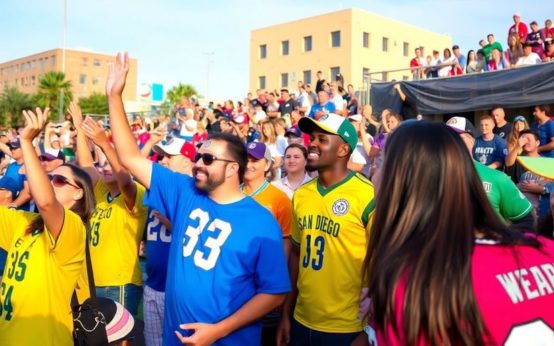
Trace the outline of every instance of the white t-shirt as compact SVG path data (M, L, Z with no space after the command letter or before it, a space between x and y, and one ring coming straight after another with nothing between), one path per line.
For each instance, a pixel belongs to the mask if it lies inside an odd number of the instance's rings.
M532 52L527 56L523 56L518 59L515 65L517 66L532 65L539 64L542 62L538 54Z
M341 95L337 94L332 98L331 102L335 105L336 110L342 111L344 109L345 101Z
M267 116L265 112L263 110L259 110L261 111L255 113L253 119L256 124L260 122L261 121L265 120Z
M183 137L192 137L197 131L197 121L193 119L188 119L183 122L180 131L180 136ZM193 129L188 131L187 127Z

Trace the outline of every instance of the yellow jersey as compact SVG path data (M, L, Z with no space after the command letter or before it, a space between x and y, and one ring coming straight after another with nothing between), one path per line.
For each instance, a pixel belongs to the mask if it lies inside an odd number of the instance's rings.
M91 258L96 286L118 286L129 284L142 285L142 278L138 258L140 244L144 232L147 215L147 208L142 203L146 188L135 182L136 188L136 194L135 203L132 210L128 210L122 194L112 198L109 194L109 190L103 179L99 179L93 188L97 204L91 219L91 229L90 244ZM86 269L82 273L86 278ZM80 285L86 287L84 282Z
M321 186L318 179L314 179L301 186L295 193L293 199L293 212L292 241L300 247L299 270L297 283L298 295L294 316L298 322L314 330L330 333L350 333L362 331L362 321L358 319L359 297L362 286L362 267L367 249L370 225L374 208L374 191L372 183L366 178L352 171L344 180L326 189Z
M56 242L46 228L43 232L26 233L27 226L39 214L10 210L0 206L0 246L8 251L8 255L0 291L0 345L73 345L72 333L73 329L73 321L70 304L72 296L84 265L86 232L81 217L66 208L63 227Z

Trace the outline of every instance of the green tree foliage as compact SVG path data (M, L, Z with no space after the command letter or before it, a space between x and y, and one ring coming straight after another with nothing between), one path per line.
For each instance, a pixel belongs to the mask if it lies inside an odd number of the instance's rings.
M66 80L64 72L52 71L43 75L39 81L38 92L38 96L37 100L40 107L50 107L51 111L51 118L58 119L59 95L63 90L63 97L64 113L72 99L71 82Z
M22 92L13 86L8 88L5 88L0 96L0 121L4 126L13 127L21 125L24 123L22 114L22 110L35 108L36 104L35 100L33 96Z
M196 90L192 85L180 83L169 90L167 91L166 97L172 105L180 103L182 97L189 97L193 95L197 95L197 91Z
M109 110L108 109L108 101L106 95L101 93L94 93L88 97L84 97L79 99L78 103L81 109L83 114L108 114Z

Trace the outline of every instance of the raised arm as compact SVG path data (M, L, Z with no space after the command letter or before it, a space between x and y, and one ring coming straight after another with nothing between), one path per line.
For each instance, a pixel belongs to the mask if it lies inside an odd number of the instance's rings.
M122 95L125 85L126 79L129 69L129 62L127 52L123 57L118 53L114 64L109 66L109 72L106 84L106 93L108 98L110 118L110 124L112 131L116 151L122 165L144 186L148 189L150 186L150 181L152 173L152 162L141 155L127 120L122 99Z
M76 142L76 158L79 166L87 172L91 178L93 187L101 177L100 175L94 166L94 160L91 153L86 136L81 128L81 125L83 121L82 116L81 110L79 106L73 102L71 102L69 108L69 112L72 118L73 122L75 128L77 133Z
M125 201L126 206L130 211L134 208L136 196L136 187L130 175L122 166L118 158L115 150L109 142L104 130L95 121L90 118L87 118L82 122L81 127L86 137L93 141L95 145L101 149L110 164L118 187Z
M62 228L64 220L64 209L62 205L56 198L54 190L46 173L43 169L33 146L32 142L35 137L40 134L44 127L48 118L49 108L47 108L43 111L37 107L36 114L31 111L22 111L25 119L26 126L20 134L20 142L29 186L32 195L46 227L48 229L54 240L57 240Z

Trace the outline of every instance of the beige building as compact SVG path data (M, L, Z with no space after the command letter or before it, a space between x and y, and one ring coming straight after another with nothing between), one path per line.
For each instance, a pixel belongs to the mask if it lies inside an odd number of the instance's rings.
M65 69L66 79L71 81L74 100L89 96L93 93L104 93L108 64L114 61L114 56L85 51L81 51L66 49L65 62ZM62 49L55 49L2 63L0 63L0 87L2 91L6 87L16 87L21 91L27 93L36 93L38 89L38 82L42 75L51 71L62 71ZM127 79L126 87L122 98L127 101L136 100L137 96L137 59L130 59L130 69Z
M422 47L424 57L431 54L433 50L441 51L452 46L452 40L450 36L435 33L404 23L358 9L348 9L255 30L251 32L250 53L250 69L249 84L250 90L263 89L277 89L284 87L295 89L298 81L313 83L317 81L316 72L321 70L325 79L330 80L340 72L343 76L346 84L352 83L356 89L363 89L366 84L364 77L371 73L372 81L381 80L385 81L411 79L410 69L398 72L380 72L408 68L416 47Z

